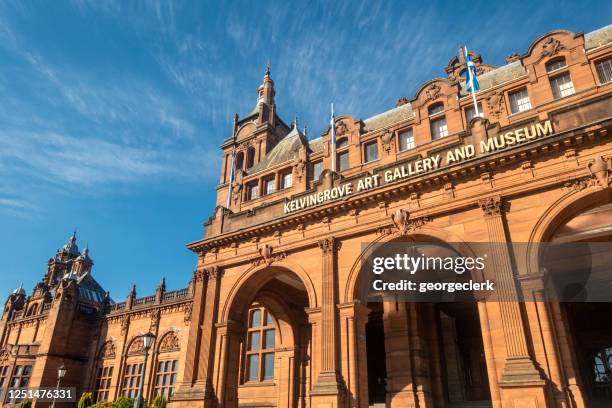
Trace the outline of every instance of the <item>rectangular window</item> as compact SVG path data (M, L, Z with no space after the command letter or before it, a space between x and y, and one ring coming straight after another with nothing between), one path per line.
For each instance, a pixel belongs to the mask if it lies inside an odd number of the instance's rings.
M445 117L440 118L431 121L431 128L432 140L437 140L444 137L448 136L448 129Z
M109 395L113 370L113 366L99 367L98 369L96 381L96 390L95 395L96 401L106 401L109 399Z
M377 142L370 142L372 143L365 144L364 147L364 162L366 163L374 161L378 159L378 155Z
M522 112L531 109L531 106L526 87L519 90L511 93L510 92L509 97L510 105L512 114Z
M287 189L291 187L292 187L292 172L289 171L281 175L281 189Z
M349 168L349 155L348 151L343 151L345 152L338 153L337 156L337 170L339 171L343 171Z
M409 129L399 134L399 145L400 151L403 151L415 148L415 143L412 129Z
M612 58L605 59L607 60L600 61L595 64L596 70L599 78L600 84L606 84L612 81Z
M257 198L258 196L258 187L257 183L251 183L248 187L247 192L248 196L248 200L253 200Z
M464 109L465 110L466 122L469 123L476 117L476 112L473 105L472 105ZM481 103L478 103L477 106L481 117L483 116L483 112Z
M575 92L573 84L569 73L565 73L554 77L550 79L550 82L554 98L557 99L568 96L573 95Z
M323 162L321 161L317 161L312 163L311 164L311 169L310 174L311 180L318 180L323 170Z
M10 383L10 387L13 388L23 387L27 387L31 373L32 369L32 365L17 365L15 367L13 375Z
M348 139L344 138L339 140L336 143L336 149L340 149L344 148L348 146Z
M140 382L143 367L143 363L137 363L135 364L129 364L125 366L124 376L123 381L122 392L123 396L133 399L138 395L139 382Z
M274 192L274 186L275 182L274 178L264 179L264 195L268 195Z
M159 361L157 365L156 377L154 390L155 396L162 395L166 400L173 395L174 387L176 381L176 377L178 369L178 360L166 360L164 361Z
M10 366L3 366L1 367L0 368L0 391L5 388L6 385L8 381L8 377L10 368Z

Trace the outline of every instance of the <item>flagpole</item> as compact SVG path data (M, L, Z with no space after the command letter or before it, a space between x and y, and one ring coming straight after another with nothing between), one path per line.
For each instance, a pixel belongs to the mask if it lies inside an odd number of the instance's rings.
M234 179L235 179L235 166L236 136L238 117L239 115L235 114L234 119L233 131L232 140L232 154L229 183L227 196L226 207L229 209L231 201L231 197Z
M331 168L334 173L336 170L336 144L335 127L335 123L334 110L333 103L331 103L331 144L332 164Z
M470 72L469 74L470 82L470 87L474 105L475 113L476 116L480 117L480 113L478 108L474 84L474 77L475 71L474 73ZM466 63L467 65L468 53L467 46L464 46L464 48ZM468 65L467 69L470 70L470 68Z

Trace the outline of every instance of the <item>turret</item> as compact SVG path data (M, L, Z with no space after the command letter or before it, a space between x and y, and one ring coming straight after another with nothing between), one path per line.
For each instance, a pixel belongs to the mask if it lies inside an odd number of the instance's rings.
M82 254L77 257L72 266L72 270L76 275L80 277L86 273L90 272L93 264L93 260L91 258L90 259L88 245L84 250Z

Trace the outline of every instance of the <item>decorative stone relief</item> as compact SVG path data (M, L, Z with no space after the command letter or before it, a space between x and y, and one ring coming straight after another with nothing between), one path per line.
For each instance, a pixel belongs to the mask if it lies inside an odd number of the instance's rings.
M165 352L180 351L180 346L179 339L175 332L170 332L163 337L159 347L159 352L161 353Z
M609 187L611 181L610 176L612 169L612 157L597 156L594 160L589 162L587 165L589 172L596 182L600 187Z
M557 54L561 50L565 48L560 41L553 37L548 37L542 46L542 50L539 58L544 58L553 56Z
M401 234L405 235L413 232L421 228L427 222L430 220L429 217L422 217L414 219L410 219L410 214L407 210L403 209L399 209L391 215L391 219L395 227Z
M116 354L116 347L113 341L109 340L104 343L101 350L100 354L100 358L103 359L111 359L115 358Z

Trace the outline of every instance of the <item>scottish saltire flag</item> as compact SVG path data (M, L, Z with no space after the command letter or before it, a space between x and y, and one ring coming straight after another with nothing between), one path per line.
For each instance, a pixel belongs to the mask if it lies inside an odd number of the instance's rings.
M336 171L336 167L335 163L336 159L335 155L336 143L336 139L335 118L333 104L332 102L331 107L331 117L330 121L331 129L331 133L332 165L332 171Z
M466 81L467 91L473 93L479 90L479 85L476 74L476 70L475 65L471 59L468 53L466 45L464 48L465 58L467 66L466 77Z

